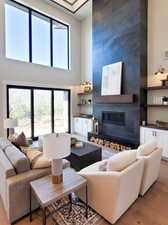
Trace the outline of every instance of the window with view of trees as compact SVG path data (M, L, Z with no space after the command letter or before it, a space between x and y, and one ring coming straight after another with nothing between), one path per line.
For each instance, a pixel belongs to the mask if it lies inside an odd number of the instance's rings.
M59 68L64 69L69 69L69 26L61 22L47 16L28 7L10 0L6 0L5 9L5 19L6 41L6 57L12 59L28 62Z
M13 86L9 85L7 88L7 107L8 111L7 113L7 117L17 119L19 126L15 129L16 133L20 133L23 131L27 137L32 137L33 139L41 135L48 134L54 132L59 133L66 132L70 132L70 90L55 89L41 88L31 87Z
M31 94L30 90L24 89L11 89L13 88L9 89L9 106L10 118L14 118L13 119L17 118L18 120L18 127L15 128L16 133L20 133L23 131L24 131L26 136L29 137L31 136L31 107L30 100Z

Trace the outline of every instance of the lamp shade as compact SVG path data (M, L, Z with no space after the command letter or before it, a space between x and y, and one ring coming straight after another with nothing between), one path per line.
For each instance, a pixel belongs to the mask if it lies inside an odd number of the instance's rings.
M56 134L52 134L45 137L44 136L43 143L43 152L46 157L50 159L61 159L66 157L71 154L70 153L71 147L70 149L71 144L71 140L70 135L66 135L56 136Z
M18 126L18 122L17 119L12 119L8 118L4 120L4 128L14 128Z

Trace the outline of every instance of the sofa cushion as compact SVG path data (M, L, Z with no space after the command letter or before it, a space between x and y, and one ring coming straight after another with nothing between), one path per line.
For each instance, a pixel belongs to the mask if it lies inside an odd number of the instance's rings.
M1 137L0 140L0 149L4 150L3 151L7 148L5 147L12 146L11 142L6 138L5 137Z
M19 134L15 140L13 140L14 144L15 142L17 146L21 146L28 147L28 145L29 147L28 142L24 133L23 131L20 135Z
M117 154L113 156L108 160L107 165L107 171L121 171L123 170L132 164L137 160L137 151L133 150L129 151L125 151Z
M29 169L30 171L30 163L28 159L20 150L15 147L16 146L11 145L11 146L6 147L5 152L6 155L9 160L15 169L15 170L17 174L28 171Z
M4 174L3 175L5 178L6 179L15 175L16 175L16 173L14 169L14 168L11 163L8 159L3 151L0 151L0 161L1 169L0 167L1 172L0 170L0 175Z
M47 168L51 166L51 160L50 160L44 156L42 152L40 151L41 149L41 147L37 148L39 147L21 147L22 151L25 153L28 158L30 162L31 166L32 169L36 169Z
M137 155L140 156L146 156L150 154L155 150L157 149L157 145L155 141L150 141L152 142L149 142L140 146L139 147L137 151Z

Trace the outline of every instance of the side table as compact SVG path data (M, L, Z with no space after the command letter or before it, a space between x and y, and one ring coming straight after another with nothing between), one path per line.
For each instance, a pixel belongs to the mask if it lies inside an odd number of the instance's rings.
M71 193L72 193L82 188L85 188L86 192L86 201L85 205L86 213L86 217L88 217L88 195L87 184L87 180L81 176L71 168L67 168L63 170L63 183L61 184L54 184L53 185L52 180L50 175L36 180L30 183L30 212L30 223L32 220L32 201L31 203L32 195L32 191L34 192L42 210L43 216L43 225L46 225L46 217L47 219L46 213L47 207L64 197L69 196L69 200L70 200L68 204L70 204L70 209L72 208L72 204ZM57 209L58 210L63 207L63 206Z

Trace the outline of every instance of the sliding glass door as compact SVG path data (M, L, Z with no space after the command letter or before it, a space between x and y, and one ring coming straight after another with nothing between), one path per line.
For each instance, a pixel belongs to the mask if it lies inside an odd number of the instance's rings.
M49 90L34 90L34 134L37 138L37 136L47 134L52 132L51 117L51 91Z
M55 132L61 133L62 132L68 132L68 122L69 118L68 105L68 93L64 91L54 91L54 128Z
M16 133L21 133L23 130L27 137L31 137L31 107L30 100L31 94L30 90L26 89L15 89L11 88L13 89L9 89L8 96L9 94L9 102L8 109L10 118L17 119L18 119L18 126L19 127L15 128Z
M41 135L48 134L54 132L59 133L66 132L70 132L70 90L62 89L54 89L44 88L17 86L11 86L10 84L7 88L7 117L14 118L18 119L19 125L15 130L18 133L24 132L27 137L31 137L34 139Z

